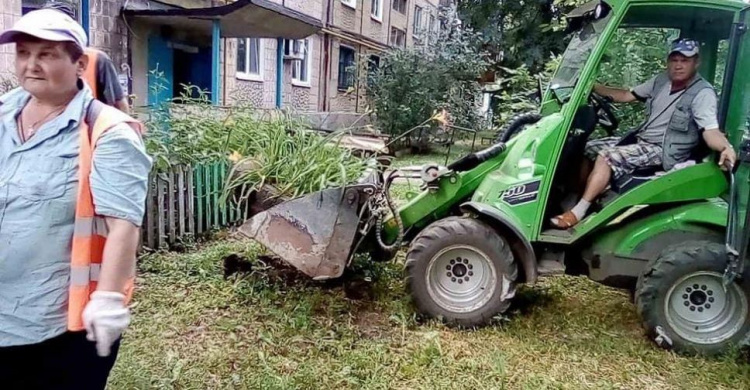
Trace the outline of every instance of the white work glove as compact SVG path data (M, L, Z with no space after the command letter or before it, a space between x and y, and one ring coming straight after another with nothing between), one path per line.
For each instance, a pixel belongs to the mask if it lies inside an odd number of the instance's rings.
M109 355L112 344L119 338L130 322L130 311L124 304L125 296L119 292L100 291L96 291L91 295L90 299L83 312L83 321L87 334L88 341L96 342L96 346L98 355L103 357Z

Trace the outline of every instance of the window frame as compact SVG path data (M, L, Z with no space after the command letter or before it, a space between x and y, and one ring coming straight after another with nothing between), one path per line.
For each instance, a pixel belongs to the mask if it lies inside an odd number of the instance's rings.
M292 62L292 72L291 79L292 85L302 87L311 87L312 59L312 39L308 36L307 38L296 40L288 40L288 42L297 42L301 41L304 42L303 51L304 49L303 60ZM295 70L300 77L302 74L302 67L304 62L306 62L306 72L307 80L304 80L298 77L295 77Z
M240 40L245 40L246 46L245 71L239 71L237 68L235 76L238 79L248 81L264 81L264 72L263 59L264 43L262 38L256 38L249 37L245 38L237 38L237 52L239 52L239 45ZM254 39L258 41L258 73L256 74L250 72L250 41ZM239 61L236 61L236 65L239 66ZM237 53L237 59L239 59L239 53Z
M420 37L423 31L422 30L424 15L424 8L418 5L414 5L414 13L412 33L416 37Z
M370 15L372 19L378 22L382 23L383 17L383 0L371 0L371 13ZM376 10L377 14L372 12L374 11L372 10ZM375 4L377 4L377 9L375 9Z
M391 29L389 42L391 46L399 48L406 48L407 32L398 28L392 25ZM402 37L403 37L403 42L400 46L399 44L393 42L395 36L394 32L400 32Z
M392 0L392 9L393 9L397 12L403 15L406 15L408 10L408 0ZM403 4L403 8L400 8L396 3Z
M346 6L352 9L356 9L357 1L359 0L341 0L341 3Z
M373 85L371 81L373 73L378 71L381 65L381 56L374 54L369 54L367 62L367 86L370 87ZM373 61L373 59L377 59L377 61ZM375 68L372 64L376 64Z
M351 85L342 85L342 71L344 72L344 75L346 75L346 69L342 70L341 65L342 57L342 50L347 50L351 51L352 56L352 60L351 65L356 66L356 56L357 52L355 48L345 44L339 44L339 63L338 74L337 87L339 91L345 91L352 87L354 87L356 82L356 68L351 76Z

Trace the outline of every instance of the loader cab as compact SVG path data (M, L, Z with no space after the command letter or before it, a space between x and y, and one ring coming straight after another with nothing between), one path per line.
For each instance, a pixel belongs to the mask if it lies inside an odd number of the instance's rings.
M738 12L736 1L686 1L669 3L644 1L613 1L590 2L572 13L569 23L576 30L547 89L542 107L543 114L561 113L565 119L564 132L560 136L561 144L545 216L554 215L569 206L565 201L573 198L585 183L585 175L581 178L581 167L585 162L583 151L588 141L607 136L622 136L645 121L645 105L638 103L615 105L592 93L594 83L627 89L642 83L664 71L670 44L678 38L691 38L701 42L699 74L715 87L719 103L718 111L720 126L736 146L741 126L731 120L730 107L739 113L740 102L735 99L742 93L732 81L736 77L737 61L736 52L742 48L743 40L736 23L747 13ZM637 188L673 173L652 168L640 170L611 183L611 190L601 198L604 205ZM710 165L715 157L702 140L687 165Z

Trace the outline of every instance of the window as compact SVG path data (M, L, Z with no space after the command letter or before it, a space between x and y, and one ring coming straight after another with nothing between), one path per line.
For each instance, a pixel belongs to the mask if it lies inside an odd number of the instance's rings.
M238 79L255 80L262 81L262 41L258 38L247 38L243 39L238 39L237 56L237 72L236 76Z
M341 2L345 5L354 9L356 9L356 6L357 0L341 0Z
M355 51L351 48L344 46L340 46L339 53L338 85L339 90L345 90L350 87L354 86L355 72L354 66L355 62Z
M401 48L405 47L406 35L405 31L393 27L391 30L390 43L392 46L397 47L401 47Z
M432 34L435 29L436 18L435 17L433 14L430 14L428 20L429 20L427 28L430 35Z
M368 86L372 86L374 82L374 78L378 71L380 66L380 57L375 55L370 55L368 63L368 78L367 82Z
M407 1L409 0L393 0L393 9L398 12L405 15L406 14L407 6Z
M371 17L376 20L381 21L382 21L383 5L383 0L372 0L371 5Z
M416 35L420 35L422 31L423 12L423 8L419 6L415 6L413 34Z
M21 0L21 8L22 16L29 12L40 9L48 0ZM74 18L80 22L80 0L66 0L65 3L70 6L74 12ZM13 4L13 1L3 0L2 3L4 4L6 3Z
M292 83L296 85L310 86L311 60L311 54L312 48L310 39L308 38L303 40L287 40L285 46L285 54L296 53L300 53L302 57L302 60L297 60L292 63Z

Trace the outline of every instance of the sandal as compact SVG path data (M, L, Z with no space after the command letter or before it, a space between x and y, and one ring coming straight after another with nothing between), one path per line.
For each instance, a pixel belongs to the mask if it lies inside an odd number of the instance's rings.
M556 217L551 220L552 225L559 229L567 230L575 225L579 222L578 218L570 211L566 211L566 212Z

